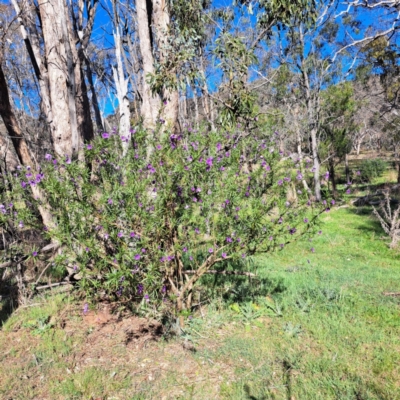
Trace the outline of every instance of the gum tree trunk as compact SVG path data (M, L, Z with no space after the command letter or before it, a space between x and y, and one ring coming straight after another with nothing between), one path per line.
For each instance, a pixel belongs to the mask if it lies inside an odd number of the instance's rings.
M167 59L169 55L166 49L170 20L170 16L167 4L167 0L153 0L153 19L156 37L155 40L159 54L159 62L162 63ZM163 112L164 118L174 131L177 129L179 109L179 95L178 90L164 90L162 94L163 98L166 103Z
M150 86L147 81L147 75L154 73L154 61L152 51L151 31L150 31L152 12L152 4L151 0L136 0L136 8L138 24L138 30L140 41L140 50L142 58L143 69L142 84L142 95L141 116L143 120L143 124L145 128L154 128L155 126L161 105L160 99L158 95L153 95Z

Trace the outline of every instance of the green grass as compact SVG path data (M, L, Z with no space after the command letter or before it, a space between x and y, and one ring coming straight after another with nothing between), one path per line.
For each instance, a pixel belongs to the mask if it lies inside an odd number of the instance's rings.
M399 299L382 295L384 291L400 292L400 264L399 254L388 250L385 243L379 239L381 229L372 218L357 214L354 209L341 209L326 215L323 219L323 234L311 243L298 244L281 253L259 260L260 275L281 281L286 290L270 295L283 311L280 318L274 317L266 327L256 327L245 337L241 332L231 337L214 353L212 357L234 360L243 360L236 366L238 379L234 383L225 385L221 392L222 398L239 399L251 398L264 399L289 399L293 396L298 399L400 399L400 339L398 334L400 326ZM310 252L311 245L316 249L315 253Z
M66 302L61 296L48 300L44 305L22 309L8 319L0 333L0 379L1 383L0 397L68 399L93 398L144 399L220 399L373 400L400 400L400 297L384 296L383 292L400 292L400 253L389 250L380 226L371 216L370 208L350 208L334 209L320 220L322 233L310 242L297 243L279 252L255 260L261 284L247 278L224 278L215 289L225 292L225 300L217 299L194 315L186 330L186 337L195 343L198 352L193 353L183 350L178 339L133 350L120 345L100 347L101 362L90 356L90 362L84 361L89 347L97 344L87 342L87 332L65 333L56 320L52 325L52 315L61 313ZM20 377L29 376L26 382ZM11 342L7 335L14 335Z

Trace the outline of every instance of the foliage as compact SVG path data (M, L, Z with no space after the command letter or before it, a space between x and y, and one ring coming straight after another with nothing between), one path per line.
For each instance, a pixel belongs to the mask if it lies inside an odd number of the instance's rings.
M38 185L46 194L56 225L45 229L48 237L61 243L65 247L55 264L68 266L81 276L80 287L91 297L107 296L113 299L130 300L144 313L161 309L180 312L191 307L192 291L198 279L212 267L218 269L228 260L235 260L278 249L306 234L312 234L317 215L323 210L311 203L299 187L297 199L286 200L286 193L296 180L295 166L292 161L282 161L273 137L265 136L259 139L239 130L214 133L194 131L189 127L184 136L165 135L159 140L142 129L133 134L134 145L125 158L121 157L121 140L116 131L104 134L93 143L85 146L85 155L88 164L68 159L58 160L48 155L40 173L35 176L27 169L21 169L13 181L14 191L7 193L8 199L13 199L15 214L5 211L1 223L34 224L36 216L29 185Z
M375 178L381 177L387 168L387 165L385 161L381 159L367 159L363 160L360 166L361 179L367 182L371 182Z

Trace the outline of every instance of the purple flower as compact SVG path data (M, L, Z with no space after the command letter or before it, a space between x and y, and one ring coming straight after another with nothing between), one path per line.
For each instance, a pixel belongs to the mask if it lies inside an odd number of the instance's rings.
M289 232L291 235L295 234L297 230L295 229L297 228L291 228L290 227Z
M147 303L151 300L149 300L149 296L150 295L146 294L144 295L144 299L145 299Z
M213 251L213 248L209 248L208 252L211 253L213 253L214 249Z
M89 248L87 246L85 249L86 252L89 252Z
M356 175L360 176L361 174L362 173L358 170L356 173Z
M184 247L183 249L183 253L184 251L185 253L188 251L187 247Z
M113 200L110 198L111 199L107 199L109 200L107 201L109 205L112 205L113 204Z
M226 242L231 243L232 243L232 238L231 237L227 237L226 240Z
M86 314L88 312L89 308L89 307L88 303L85 303L83 309L83 313Z
M142 284L138 284L137 289L138 294L142 294L143 292L144 287L143 286Z
M55 165L57 165L57 160L55 158L53 161L54 166Z
M211 157L209 157L206 161L207 166L206 169L209 170L210 170L213 164L213 158Z
M351 192L350 188L349 190L348 188L346 191L346 194L350 194Z
M240 256L243 258L247 257L246 256L246 254L244 253Z
M36 257L38 255L37 251L33 251L32 254L33 257Z
M335 200L331 200L331 204L334 205L335 205Z
M18 226L20 227L18 228L24 228L24 226L23 221L20 221Z
M120 232L119 231L117 235L119 238L123 237L123 232L121 231Z
M109 234L107 233L104 234L104 239L108 240L107 239L109 238Z
M89 143L86 147L88 151L89 150L93 149L93 146L90 144Z
M45 158L47 161L51 161L52 159L52 155L51 155L47 153L45 156Z
M110 137L109 133L104 132L102 135L102 138L107 139Z
M24 181L21 182L21 187L24 188L27 186L26 182Z
M227 254L226 253L222 253L221 256L223 259L227 258Z
M304 218L304 223L308 223L310 221L306 218Z
M135 232L130 232L130 236L131 238L135 237Z
M276 183L280 186L284 183L282 182L284 181L280 180Z
M134 256L135 260L140 260L141 256L140 254L137 254Z
M315 252L315 249L313 247L309 250L313 253Z

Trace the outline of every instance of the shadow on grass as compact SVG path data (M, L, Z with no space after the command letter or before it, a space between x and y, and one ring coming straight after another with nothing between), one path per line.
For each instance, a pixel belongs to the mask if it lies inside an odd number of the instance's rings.
M244 303L255 300L257 298L284 292L287 289L282 278L261 278L256 275L254 276L228 275L214 274L212 275L205 275L201 278L200 285L202 291L207 293L207 297L211 299L219 297L229 304L236 303ZM255 274L257 272L256 267L251 259L247 261L238 260L222 263L218 266L217 271L251 272Z
M370 233L374 234L379 237L386 235L380 223L373 213L373 209L372 206L364 205L362 206L356 206L348 208L347 211L352 214L363 217L361 222L354 226L355 229L366 233Z
M12 314L15 310L14 306L11 301L10 298L6 298L1 301L0 302L0 329Z

